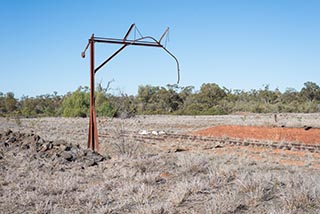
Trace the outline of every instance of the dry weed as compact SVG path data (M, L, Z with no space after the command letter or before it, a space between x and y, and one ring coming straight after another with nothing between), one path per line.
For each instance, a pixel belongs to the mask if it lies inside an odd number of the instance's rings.
M155 149L162 142L146 143L140 143L137 150L135 140L121 139L121 130L118 139L114 141L118 146L108 142L102 142L109 150L104 151L113 158L95 166L87 167L76 161L68 163L55 161L53 157L47 157L43 155L35 155L33 149L23 149L12 147L10 151L0 141L0 213L131 213L162 214L185 213L320 213L320 187L317 181L320 179L319 170L303 167L285 166L272 162L270 158L264 156L268 161L262 162L251 160L248 152L239 150L237 154L229 153L227 149L224 155L218 155L211 151L200 153L194 142L186 142L191 149L187 151L175 152ZM72 142L86 141L86 130L80 127L87 126L87 120L75 119L71 121L62 118L62 124L57 129L47 128L48 124L54 123L54 119L46 118L38 121L32 128L38 128L37 133L43 133L52 138L69 137ZM143 119L139 117L140 125L135 127L136 122L131 120L124 122L120 120L105 121L114 124L125 123L121 129L127 132L150 126L156 127L155 120L161 120L160 116ZM75 129L82 135L81 139L71 137L75 135L70 124L74 124ZM195 117L195 126L202 127L199 121L203 121L204 117ZM29 122L23 118L20 129L26 128ZM163 127L176 125L178 121L168 121ZM177 141L164 142L170 144L173 148L177 148ZM317 159L310 155L301 159L307 159L311 162ZM18 126L12 119L9 126ZM254 116L248 115L246 122L250 120ZM180 147L184 149L186 145L181 142ZM189 121L188 117L181 117L185 121ZM189 123L188 130L194 125ZM220 123L224 117L219 117Z

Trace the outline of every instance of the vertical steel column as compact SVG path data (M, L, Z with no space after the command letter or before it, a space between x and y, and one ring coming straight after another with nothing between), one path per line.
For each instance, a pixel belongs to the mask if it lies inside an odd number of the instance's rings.
M94 96L95 88L95 79L94 56L94 42L95 44L94 38L94 34L92 34L92 36L89 41L90 47L90 110L89 129L88 144L88 148L98 152L99 148L98 139L98 135L96 118L95 101L95 94Z

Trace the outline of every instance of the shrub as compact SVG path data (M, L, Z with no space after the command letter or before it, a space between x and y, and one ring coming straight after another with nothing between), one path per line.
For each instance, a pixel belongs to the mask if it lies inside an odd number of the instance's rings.
M82 90L82 88L79 88L79 89L72 93L67 95L64 99L62 103L61 110L63 118L64 117L86 117L89 113L90 101L89 92L86 90Z

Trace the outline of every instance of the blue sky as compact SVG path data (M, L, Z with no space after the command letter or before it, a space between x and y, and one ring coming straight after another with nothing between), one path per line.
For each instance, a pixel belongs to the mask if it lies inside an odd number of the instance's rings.
M178 1L172 0L154 1L76 0L57 0L53 1L35 0L2 0L0 4L1 47L0 56L0 92L13 91L18 99L23 95L33 96L56 92L60 94L75 90L79 86L89 85L89 58L82 59L80 55L91 34L102 37L122 38L131 24L135 23L143 35L150 35L159 38L166 27L170 27L170 41L166 47L179 58L181 66L181 79L180 86L194 85L198 90L202 83L216 83L227 88L248 90L261 88L268 83L271 89L278 88L283 91L287 88L294 88L300 90L304 82L310 81L320 84L320 0L216 0ZM139 47L132 46L127 48L96 74L96 81L106 86L108 81L114 80L111 86L116 94L119 91L130 94L136 94L139 85L159 85L174 84L177 78L175 63L163 50L157 48ZM96 44L96 66L120 46L104 44Z

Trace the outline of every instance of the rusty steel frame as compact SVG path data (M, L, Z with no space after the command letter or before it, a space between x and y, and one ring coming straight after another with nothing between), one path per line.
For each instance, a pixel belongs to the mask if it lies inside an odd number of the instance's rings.
M169 30L169 28L167 28L160 38L161 39L157 40L153 37L149 36L141 37L137 39L132 40L128 40L129 35L134 28L136 24L132 24L123 39L105 38L99 37L95 37L93 33L89 40L87 45L81 55L84 59L86 50L90 47L90 114L89 125L88 144L88 148L92 150L97 152L99 151L98 134L96 117L95 102L95 75L97 72L99 70L125 48L131 45L138 46L159 47L166 51L176 62L177 67L178 77L177 84L180 80L180 68L178 59L165 47L160 43ZM95 43L123 44L120 48L110 56L96 68L94 63L95 61ZM152 40L150 41L143 41L145 40Z

